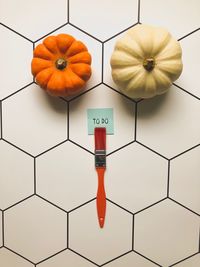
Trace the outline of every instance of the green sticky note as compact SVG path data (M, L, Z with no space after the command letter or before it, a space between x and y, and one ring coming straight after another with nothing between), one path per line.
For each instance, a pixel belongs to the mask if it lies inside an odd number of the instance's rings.
M87 109L88 130L88 132L89 136L90 135L94 134L94 128L97 127L106 127L106 133L111 135L114 134L113 114L113 108L100 108L96 109Z

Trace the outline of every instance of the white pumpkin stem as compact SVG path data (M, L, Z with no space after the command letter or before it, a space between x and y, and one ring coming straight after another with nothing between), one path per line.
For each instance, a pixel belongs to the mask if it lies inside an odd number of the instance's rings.
M155 65L155 60L152 58L148 58L143 61L143 66L146 70L150 72L151 71L154 69Z

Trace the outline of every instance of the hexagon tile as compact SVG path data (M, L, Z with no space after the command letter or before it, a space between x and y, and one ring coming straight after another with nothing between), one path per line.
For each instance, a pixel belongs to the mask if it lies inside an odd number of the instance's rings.
M140 22L147 24L152 24L162 26L168 28L175 37L179 38L198 28L200 24L198 8L199 8L199 1L197 0L184 1L180 0L175 0L177 1L171 0L166 1L164 0L141 0L140 13ZM156 11L156 16L155 14Z
M35 266L21 257L11 252L8 249L2 248L0 250L0 262L2 267L33 267Z
M12 28L27 37L34 41L63 24L67 22L68 18L67 17L67 0L62 0L52 1L46 0L33 2L29 2L25 0L1 0L0 17L1 22Z
M65 251L61 253L60 253L52 258L49 259L36 266L39 267L58 267L56 266L63 267L73 267L71 266L78 267L94 267L96 266L85 259L79 256L73 252L68 250Z
M46 150L67 139L67 105L63 100L49 96L35 84L29 86L12 97L5 100L2 105L3 127L3 138L23 149L27 152L33 155L37 155Z
M3 209L7 208L12 205L21 200L33 194L34 188L34 172L33 174L34 167L34 163L32 158L12 146L1 140L0 143L0 161L1 165L0 172L0 208Z
M94 135L88 135L87 126L87 108L113 108L114 112L113 116L114 118L114 135L107 135L107 151L108 153L121 147L134 140L134 136L135 118L134 114L135 112L135 104L126 98L121 96L120 94L116 93L106 86L102 84L78 98L70 102L70 118L69 116L70 139L93 152L94 152ZM80 127L83 131L79 132Z
M142 212L137 214L135 218L135 246L135 250L141 253L164 267L168 267L168 266L197 252L199 248L199 232L200 222L199 217L189 211L169 200L164 200L164 201Z
M108 167L107 169L105 181L106 181L107 197L112 200L129 210L133 212L136 212L166 197L167 191L167 174L168 164L166 160L162 158L136 143L130 145L116 153L113 154L108 157L107 162Z
M25 257L35 263L36 263L66 248L67 240L67 215L63 212L51 205L37 197L32 197L8 210L5 213L5 245L9 248Z
M152 99L142 101L138 104L137 133L137 140L168 158L173 157L198 144L200 140L200 128L198 122L200 119L200 104L198 100L184 92L180 89L174 86L172 86L168 93L164 95L156 97Z
M200 181L199 176L200 170L200 166L199 162L200 156L200 145L190 151L178 157L171 161L170 176L170 197L178 201L197 213L200 214L200 193L199 195Z
M41 157L37 158L36 164L37 168L36 179L37 177L37 193L42 196L66 210L70 210L95 197L96 193L97 180L96 173L94 169L94 160L92 155L87 155L85 151L74 145L68 142L64 144L49 152L42 155ZM77 162L82 163L84 162L84 164L79 164L78 168L76 168Z
M88 204L82 207L71 212L69 218L69 247L84 256L98 264L103 264L108 261L122 254L131 250L132 246L132 216L128 213L114 205L109 202L107 204L107 214L109 214L106 219L105 226L103 230L98 226L96 215L96 206L94 200Z
M0 45L1 67L3 74L1 75L1 79L0 100L15 92L21 88L32 82L33 79L30 70L30 63L32 56L32 43L26 40L15 33L4 27L1 24L0 27L1 40ZM21 50L24 53L20 53ZM2 4L0 9L1 11Z
M137 22L138 16L138 0L126 1L125 6L123 1L117 1L113 2L112 0L103 0L99 1L87 0L81 1L83 0L70 0L70 14L69 21L84 30L103 41L108 38L117 33ZM127 14L123 18L121 20L122 14ZM84 10L84 17L82 14L82 10ZM79 8L77 11L77 6Z

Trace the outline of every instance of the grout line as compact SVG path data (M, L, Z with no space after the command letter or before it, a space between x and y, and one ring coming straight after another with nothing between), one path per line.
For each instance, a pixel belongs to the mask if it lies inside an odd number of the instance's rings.
M115 150L107 154L106 157L107 157L115 153L128 146L134 143L136 141L134 140L128 143L123 146L122 146L119 148L118 148Z
M5 224L4 211L2 211L2 246L4 246L5 242L5 227L3 226L5 226L4 222Z
M69 129L69 122L70 118L69 114L70 110L70 105L69 107L70 103L68 101L67 103L67 140L69 140L69 134L70 136Z
M41 199L53 206L57 208L65 213L67 213L67 211L56 204L52 202L40 195L36 193L35 196L36 196Z
M77 146L84 150L93 155L96 155L94 153L84 147L79 144L75 142L69 138L69 140L68 141Z
M20 257L34 265L36 264L30 260L22 255L18 253L10 248L6 246L4 246L4 248L15 254Z
M69 100L67 100L69 101L65 100L70 103L71 102L75 100L83 95L84 95L91 91L103 83L101 82L97 84L89 89L88 89L77 95L73 97Z
M69 25L70 25L75 28L89 36L97 41L101 43L103 43L101 40L94 36L90 34L82 29L75 25L70 22L69 21Z
M101 72L102 70L101 76L101 80L103 84L104 76L104 43L102 43L102 65Z
M45 154L50 151L65 143L69 140L66 139L64 140L63 141L48 149L42 152L35 156L35 158L42 156L44 154Z
M17 205L22 203L32 197L36 195L34 194L32 194L23 199L15 203L4 209L4 211L6 211L16 206Z
M134 250L134 252L147 260L151 262L160 267L164 267L160 265L149 258L138 252L139 251Z
M169 159L168 162L168 168L167 181L167 197L169 197L170 185L170 170L171 164L169 163L171 163Z
M156 151L147 146L140 142L141 141L136 140L136 144L137 143L146 148L154 153L158 155L166 160L170 160L164 156Z
M131 28L137 25L139 23L137 22L135 23L123 30L110 37L102 42L103 43L105 43L116 37L121 34L125 32Z
M34 57L35 44L33 41L33 53L32 57ZM35 83L35 79L36 80L33 74L33 83Z
M101 267L106 265L124 256L130 253L132 253L132 250L131 250L129 251L128 251L112 259L101 265L100 264Z
M138 103L140 101L135 101L135 100L129 97L116 89L112 87L104 82L101 83L106 86L113 91L114 91L122 96L127 99L134 103Z
M186 260L191 258L200 253L198 252L197 252L193 254L175 263L169 266L170 267L175 266L180 263L186 261Z
M141 4L140 0L138 0L138 23L140 23L140 16Z
M200 98L197 96L188 91L180 86L174 83L172 83L172 84L181 90L193 97L199 100L200 100Z
M179 205L187 210L191 212L199 217L200 217L200 214L194 211L181 203L170 197L167 198L172 201L178 205Z
M36 193L37 189L36 191L37 186L36 173L36 158L34 158L34 194L36 194Z
M71 248L68 249L68 250L79 256L84 259L93 264L94 264L94 265L99 267L101 265L99 265L91 260L82 255Z
M34 41L34 43L35 43L43 39L49 35L60 29L68 24L68 22L65 23L58 27L46 34L39 38Z
M199 251L198 251L200 254L200 227L199 230Z
M3 118L2 113L3 112L2 105L2 101L0 101L0 135L2 139L3 135L3 129L2 122Z
M69 17L70 19L70 12L69 14L70 6L70 0L67 0L67 21L69 24L69 19L70 21Z
M36 265L38 265L56 256L57 255L58 255L63 252L67 250L65 247L64 249L63 249L60 251L42 260L36 263Z
M96 197L92 199L74 208L68 211L68 213L70 213L88 204L96 199Z
M133 215L132 228L132 249L133 251L135 246L134 245L135 235L135 231L134 233L135 229L135 215Z
M177 158L178 157L179 157L184 154L198 147L199 145L200 147L200 144L198 144L186 150L175 156L169 159L172 160L173 160Z
M23 38L32 43L33 43L33 41L25 36L18 32L6 25L2 23L0 23L0 25L1 25L11 31Z
M16 94L25 89L29 86L35 83L33 81L28 84L19 89L11 94L3 98L2 101L3 101L11 97Z
M162 199L144 208L134 213L134 215L136 215L154 206L166 200L168 198L166 197Z
M134 136L134 141L136 141L137 135L137 126L138 112L138 103L135 103L135 123Z
M34 158L34 156L26 151L15 145L2 137L2 140L12 146L24 153L33 158Z
M198 31L199 29L200 31L200 28L198 28L196 29L182 37L177 40L180 41L183 39L184 39L194 33Z
M106 199L107 201L122 209L123 210L132 215L135 215L133 213L120 205L111 200L107 198Z
M67 250L69 247L69 214L67 211Z

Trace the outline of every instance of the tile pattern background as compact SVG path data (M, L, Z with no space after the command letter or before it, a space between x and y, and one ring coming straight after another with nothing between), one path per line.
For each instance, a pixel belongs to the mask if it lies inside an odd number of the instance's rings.
M0 0L1 66L0 101L0 267L91 267L96 266L119 267L172 267L200 267L200 100L199 65L200 55L200 37L199 0L182 1L160 0L100 0L64 0L50 1ZM139 23L146 23L164 26L180 41L183 51L184 70L181 76L173 85L168 94L148 100L133 101L118 91L111 79L109 60L115 42L127 29ZM73 98L54 98L47 95L38 87L31 75L30 66L33 49L45 36L59 32L66 32L85 42L93 57L93 74L83 93ZM114 118L115 134L108 137L107 169L105 179L107 194L107 213L105 227L100 229L97 221L95 200L97 180L94 168L93 137L87 135L86 109L95 107L114 108Z

